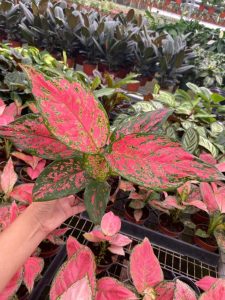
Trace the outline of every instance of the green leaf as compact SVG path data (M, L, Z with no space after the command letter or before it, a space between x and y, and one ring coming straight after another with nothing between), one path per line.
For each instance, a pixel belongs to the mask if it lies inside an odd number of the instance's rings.
M201 136L199 138L199 145L205 148L206 149L216 158L218 154L218 150L217 149L209 140Z
M47 166L38 178L35 183L33 191L33 196L35 201L45 201L57 199L71 195L77 193L85 188L87 182L84 171L82 168L82 162L75 159L64 159L66 160L56 161Z
M225 100L225 98L219 94L215 93L214 92L211 96L211 100L212 99L214 103L219 103Z
M210 124L212 134L214 135L212 136L216 136L219 135L222 131L223 133L224 128L225 127L221 124L222 123L216 122Z
M183 147L189 152L192 153L197 149L199 142L199 136L197 132L194 128L191 128L187 129L182 138L182 143Z
M98 88L101 83L101 80L97 75L92 82L91 85L91 89L92 91L96 90L97 86Z
M174 127L172 126L170 126L166 128L166 134L168 137L176 140L178 138L177 133Z
M109 199L110 193L110 185L106 182L100 182L93 179L89 181L86 187L84 194L84 202L89 216L91 220L95 224L100 224L102 217L103 216Z
M209 238L209 235L206 233L207 232L201 229L197 229L195 233L195 235L196 235L203 238Z
M162 91L160 91L159 94L155 95L155 94L153 95L155 100L157 100L169 106L169 107L176 108L177 104L176 99L175 101L175 96L168 92Z
M114 88L101 88L103 89L96 90L93 92L95 97L98 98L105 96L110 96L114 94L115 90Z

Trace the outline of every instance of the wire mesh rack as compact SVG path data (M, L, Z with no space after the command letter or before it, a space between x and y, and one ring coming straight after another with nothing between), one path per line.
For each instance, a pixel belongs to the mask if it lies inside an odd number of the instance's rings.
M209 265L191 257L185 256L179 253L166 249L154 244L152 244L154 252L157 257L164 272L166 279L172 279L177 276L185 276L195 281L205 276L209 276L218 277L218 271L216 266ZM129 256L132 250L135 245L141 242L141 240L131 235L127 234L126 235L133 240L129 246L125 247L125 257L120 258L108 271L108 275L121 279L121 275L124 283L126 280L130 280L129 275L126 277L125 275L129 274L128 269ZM90 220L75 216L65 225L72 229L69 234L72 235L79 240L80 243L87 244L87 242L83 236L84 233L92 230L93 224Z

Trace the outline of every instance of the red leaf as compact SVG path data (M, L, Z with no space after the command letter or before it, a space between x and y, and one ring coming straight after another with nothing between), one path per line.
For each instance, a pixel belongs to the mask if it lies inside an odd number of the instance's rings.
M69 237L67 240L66 246L67 250L67 254L68 258L71 258L82 246L74 237L70 236Z
M164 108L163 109L159 109L154 111L143 113L136 116L131 117L123 122L122 123L116 131L116 139L117 139L123 136L135 133L147 133L155 131L161 128L163 124L173 112L174 111Z
M29 153L36 156L42 157L48 159L54 159L70 157L74 155L74 151L70 150L63 144L53 137L44 125L42 117L38 115L34 114L28 114L18 119L9 125L0 127L0 135L6 137L12 141L16 147Z
M123 284L116 280L116 279L108 277L106 277L99 280L98 279L97 288L97 294L95 300L136 300L138 299L135 294L122 285Z
M83 278L87 275L90 283L93 296L95 293L95 288L96 284L95 279L95 261L92 251L87 247L84 246L74 254L68 261L63 264L55 277L51 287L50 294L50 300L55 300L59 297L75 283Z
M1 175L1 187L5 195L9 195L13 189L14 186L16 182L18 177L17 176L16 171L15 173L13 163L11 158L10 158L5 166Z
M21 160L22 160L32 167L34 169L36 168L40 160L41 162L42 158L34 156L24 154L24 153L16 151L15 151L11 153L13 154L12 155L20 159Z
M65 159L67 160L56 161L52 163L48 166L45 169L40 175L36 181L33 191L33 196L36 201L44 201L57 199L63 197L74 194L85 188L86 180L84 171L82 169L82 163L75 159Z
M179 280L176 280L175 285L174 296L172 300L197 300L197 298L195 292L185 283Z
M87 277L84 277L76 282L66 291L63 294L60 298L60 300L92 300L92 293L89 282Z
M213 284L209 290L201 295L199 299L200 300L220 300L225 299L225 280L223 279L218 279L215 284Z
M15 294L19 288L22 282L22 269L16 273L7 285L5 289L1 292L0 293L0 300L6 300L11 299L12 296L15 295Z
M119 232L121 227L121 221L119 217L114 215L113 212L108 212L102 217L101 224L101 229L104 234L108 236L112 236Z
M65 79L53 80L55 81L46 80L43 75L31 67L24 67L32 83L32 91L38 103L37 104L38 108L42 115L49 130L62 142L72 149L87 153L97 153L106 143L109 132L109 123L105 112L101 104L94 97L91 93L86 91L79 83L75 82L71 83Z
M27 203L27 204L31 204L32 202L32 193L34 185L33 183L27 183L29 184L25 184L17 185L10 194L10 198L11 196L14 200Z
M160 266L159 262L153 251L152 247L148 239L146 237L141 244L135 246L130 257L130 271L133 282L138 292L142 294L147 288L152 287L158 283L163 280L163 273Z
M200 189L202 197L203 200L206 205L209 212L211 214L219 210L215 197L215 196L211 187L209 183L203 182L201 183L200 184Z
M36 179L41 173L44 170L46 162L47 161L43 160L39 162L35 169L34 169L30 167L29 167L26 169L27 173L32 180Z
M41 272L44 266L44 261L42 258L38 257L29 257L25 264L24 265L24 276L23 280L29 292L31 292L33 288L35 279L36 279L38 275L40 275Z
M196 285L204 291L206 291L210 289L212 285L216 283L218 279L210 276L206 276L204 277L195 283Z
M179 143L171 141L169 138L153 135L131 134L113 143L111 147L111 152L105 155L112 169L128 180L132 181L140 185L157 190L162 189L164 190L173 187L177 187L187 180L212 181L223 179L223 175L214 167L206 164L184 150Z

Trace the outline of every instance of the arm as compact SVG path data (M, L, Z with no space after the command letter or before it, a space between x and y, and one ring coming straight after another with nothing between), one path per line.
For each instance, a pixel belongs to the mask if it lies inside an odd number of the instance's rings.
M5 288L7 284L20 267L22 266L37 247L46 236L68 218L84 210L84 206L81 202L80 205L73 196L58 200L38 203L32 203L15 221L0 234L0 292Z

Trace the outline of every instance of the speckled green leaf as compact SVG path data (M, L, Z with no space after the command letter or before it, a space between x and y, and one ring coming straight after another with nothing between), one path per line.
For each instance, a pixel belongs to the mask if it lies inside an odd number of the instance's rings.
M110 185L106 182L101 182L94 180L90 180L87 185L84 194L84 202L88 213L91 220L92 221L96 224L100 224L102 217L103 216L109 199L110 191Z
M193 152L197 149L199 142L199 135L197 131L193 128L188 128L190 129L187 129L182 138L182 144L185 149L186 150L191 153L195 153Z
M47 167L41 174L36 181L33 191L33 196L35 201L45 201L52 200L68 196L77 193L85 188L86 183L85 172L83 171L81 162L75 159L68 159L54 162Z
M218 154L218 150L217 149L209 140L201 136L199 138L199 145L205 148L206 149L216 158Z

